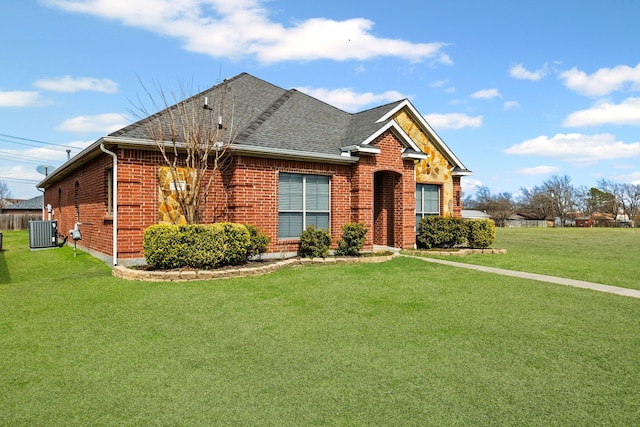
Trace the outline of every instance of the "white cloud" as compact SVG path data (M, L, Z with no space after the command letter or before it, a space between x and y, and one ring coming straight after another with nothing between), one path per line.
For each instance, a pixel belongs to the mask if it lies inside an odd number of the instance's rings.
M58 130L76 133L100 133L107 134L130 124L130 123L122 114L116 113L108 113L91 116L80 116L69 119L66 120L57 127Z
M37 106L39 102L39 93L35 91L0 91L0 107L20 107Z
M520 103L517 101L507 101L505 102L504 103L504 109L506 110L510 110L519 109L520 107Z
M629 174L621 175L614 177L614 179L620 182L629 183L635 185L640 185L640 172L634 172Z
M471 195L475 194L475 193L479 187L483 186L483 185L482 181L468 177L464 177L461 181L461 183L463 195Z
M435 58L435 59L430 62L431 67L432 66L437 64L450 65L454 65L454 61L446 54L440 51L439 52ZM446 44L441 44L443 47L448 45Z
M632 169L636 166L630 163L612 163L611 166L612 169Z
M102 79L87 77L74 77L66 75L66 76L38 80L34 82L35 86L41 89L58 92L76 92L81 90L102 92L107 93L115 93L118 89L118 84L112 80L104 78Z
M349 88L342 88L331 90L322 88L298 87L298 90L313 97L321 100L329 104L347 111L355 112L361 110L362 107L376 103L382 103L400 100L408 97L396 91L389 91L379 94L375 94L371 92L361 93L356 92Z
M531 175L542 175L556 172L560 170L560 167L556 166L546 166L542 165L537 167L519 169L518 172L522 174Z
M546 75L547 71L547 64L544 64L543 68L535 71L529 71L525 69L522 63L513 66L509 69L509 73L513 78L523 80L528 80L537 81L542 79Z
M449 84L449 80L445 79L441 80L435 81L429 84L430 87L443 87Z
M432 82L429 86L433 88L444 88L444 92L447 93L451 93L455 92L455 87L449 86L449 80L445 79L441 80L440 80Z
M616 141L614 135L606 134L586 135L575 133L568 134L557 134L551 138L542 136L511 146L503 151L508 154L538 156L547 157L567 161L575 164L582 165L594 163L600 160L605 160L635 157L640 156L640 142L626 144L620 141Z
M461 113L439 114L433 113L435 114L429 114L424 116L425 120L436 130L453 129L459 129L467 127L476 129L482 125L483 116L472 117Z
M263 5L267 0L141 0L137 1L89 0L43 0L48 4L67 11L83 13L118 21L126 25L136 27L181 40L186 50L206 54L216 58L255 55L261 63L271 63L285 61L308 61L320 59L345 60L361 60L385 56L399 57L414 62L430 59L437 63L452 64L451 59L441 51L447 44L438 42L428 43L414 43L397 39L382 38L373 34L373 22L362 17L339 21L323 18L312 18L286 26L270 20L268 11Z
M595 126L607 124L624 125L640 125L640 98L628 98L620 104L615 104L607 102L602 102L598 103L589 109L577 111L571 114L564 120L563 125L568 127L589 126Z
M490 99L501 96L498 90L499 89L492 88L494 89L486 89L480 90L476 92L471 95L472 98L483 99Z
M625 65L621 65L611 68L601 68L590 76L574 67L571 70L560 73L559 78L564 80L565 86L583 95L590 96L604 96L627 87L631 90L637 91L640 90L640 63L634 68Z

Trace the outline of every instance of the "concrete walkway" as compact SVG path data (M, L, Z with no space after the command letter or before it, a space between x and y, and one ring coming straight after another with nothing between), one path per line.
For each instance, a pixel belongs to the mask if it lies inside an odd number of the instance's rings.
M516 271L490 267L469 264L425 257L418 257L407 255L402 255L428 262L463 268L484 272L540 281L545 282L581 288L636 298L640 298L640 290L631 289L577 280L544 275L540 274Z

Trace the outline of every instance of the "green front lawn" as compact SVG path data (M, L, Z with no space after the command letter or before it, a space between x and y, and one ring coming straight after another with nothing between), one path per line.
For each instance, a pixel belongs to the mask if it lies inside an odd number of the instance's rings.
M129 282L111 277L108 266L81 252L75 259L71 248L29 252L26 232L5 232L0 268L0 425L461 425L637 425L640 421L638 350L640 346L640 300L595 292L435 265L406 257L380 264L353 264L295 267L264 276L203 282L175 283Z
M640 289L640 228L629 229L615 228L497 228L497 236L493 248L507 249L507 254L493 255L479 254L442 258L455 261L582 280L598 283L635 289Z

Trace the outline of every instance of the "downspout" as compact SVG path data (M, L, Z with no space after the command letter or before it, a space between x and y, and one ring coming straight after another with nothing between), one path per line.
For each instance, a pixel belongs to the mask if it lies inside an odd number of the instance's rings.
M117 233L118 229L117 227L118 223L117 218L118 220L118 184L117 165L118 165L116 153L110 151L105 148L104 143L100 143L100 148L103 152L113 157L113 172L112 176L113 182L113 248L113 266L117 266L117 257L118 253L117 248L118 242Z

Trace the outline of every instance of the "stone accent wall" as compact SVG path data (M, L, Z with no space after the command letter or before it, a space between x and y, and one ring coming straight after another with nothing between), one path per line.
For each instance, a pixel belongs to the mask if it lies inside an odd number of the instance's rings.
M434 184L439 185L441 189L440 196L441 215L461 216L461 203L457 203L456 189L451 172L453 167L443 155L439 152L434 143L428 135L422 131L418 125L410 116L406 111L402 110L396 114L394 118L402 128L420 148L421 150L429 156L426 160L418 161L415 167L415 178L417 183L430 184ZM460 177L457 177L459 186L459 181Z

